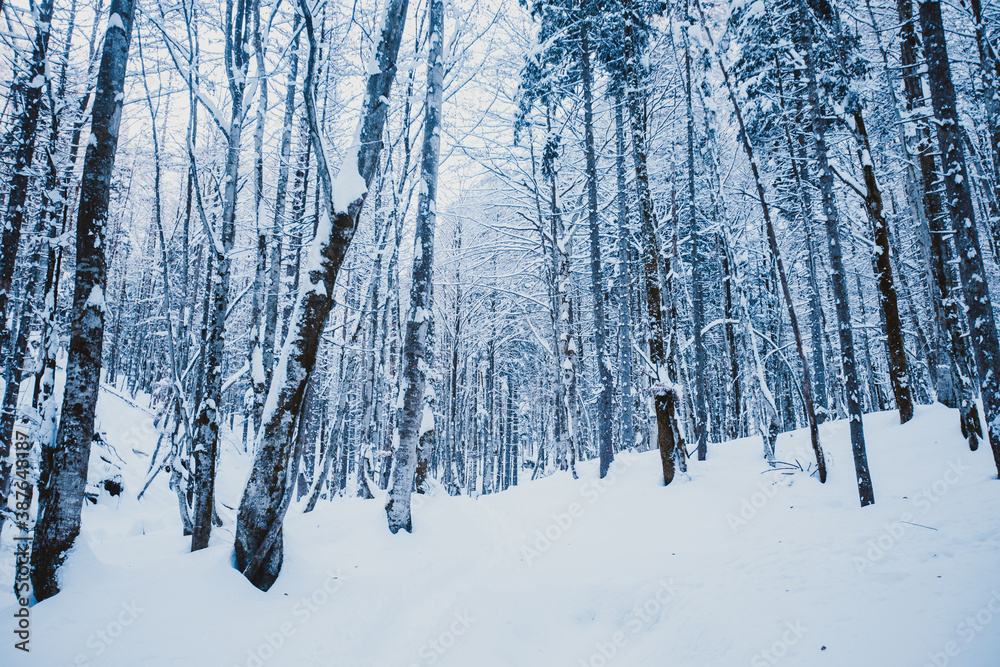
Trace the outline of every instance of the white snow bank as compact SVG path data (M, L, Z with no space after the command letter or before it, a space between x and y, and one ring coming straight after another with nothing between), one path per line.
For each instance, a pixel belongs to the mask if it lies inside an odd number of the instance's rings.
M269 593L260 593L231 568L231 523L218 533L218 545L190 555L165 486L154 503L118 513L103 505L87 508L81 546L68 565L65 592L32 608L32 653L15 655L9 635L0 650L0 665L54 665L317 666L632 666L723 667L743 665L866 666L993 666L1000 650L1000 487L987 445L971 453L962 441L955 412L938 406L919 408L912 423L900 427L895 412L865 416L876 506L859 509L846 421L821 426L831 477L826 486L806 475L766 471L759 437L711 446L707 463L690 462L692 475L663 488L656 452L619 457L613 477L598 481L595 462L581 463L579 481L564 473L477 500L443 496L415 497L413 535L388 533L382 499L323 502L313 514L288 513L284 571ZM778 459L811 461L807 433L779 436ZM226 502L237 496L245 473L225 476L221 492ZM10 605L9 575L6 571L0 604ZM10 623L9 605L0 612Z

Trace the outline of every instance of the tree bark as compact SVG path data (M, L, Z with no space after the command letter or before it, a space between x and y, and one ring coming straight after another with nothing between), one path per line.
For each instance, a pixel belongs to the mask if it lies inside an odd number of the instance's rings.
M665 324L662 309L659 258L661 250L656 238L656 217L650 189L646 159L647 153L645 137L645 101L640 92L639 61L641 57L636 26L638 19L633 11L625 19L625 32L627 95L629 109L634 165L641 226L640 235L642 245L646 307L650 329L648 343L653 374L654 409L656 414L657 434L656 440L660 455L665 485L669 485L675 474L675 448L681 439L678 418L678 395L668 375L666 349L664 344Z
M948 213L953 226L973 348L978 369L989 439L995 463L1000 473L1000 348L975 220L970 188L971 184L962 148L962 130L958 121L955 92L952 81L940 5L937 0L927 0L918 5L932 102L935 115Z
M434 245L438 171L442 125L442 110L444 67L444 0L430 0L428 7L428 54L423 145L421 157L421 184L418 201L409 310L402 351L403 361L403 404L399 424L399 445L394 453L395 461L392 484L386 508L389 529L394 535L401 529L412 532L410 499L418 466L418 445L424 448L431 446L426 441L433 433L433 416L427 395L429 366L433 361L433 311ZM426 476L426 448L419 463Z
M900 25L900 60L902 67L906 110L915 121L913 146L919 167L919 205L922 217L918 222L918 237L921 241L927 264L930 302L935 324L931 347L933 354L930 364L936 365L936 389L940 400L947 405L959 408L961 429L973 450L978 448L977 434L981 438L982 432L970 366L974 363L967 339L963 332L960 304L955 298L958 283L951 245L952 235L940 196L940 184L928 123L916 112L923 104L923 89L918 59L919 48L911 0L897 0L897 9Z
M902 425L913 418L913 401L901 319L899 313L897 293L891 263L891 248L889 243L888 226L883 209L882 195L876 179L867 130L860 110L854 110L852 128L858 147L858 156L862 169L866 191L864 195L865 205L872 228L873 239L876 247L873 263L877 280L887 340L886 345L891 383Z
M632 298L632 290L630 280L629 243L632 237L628 224L627 186L625 161L626 155L623 113L624 97L619 89L615 96L616 184L618 238L617 255L618 262L616 283L619 308L618 336L619 340L619 399L621 403L621 448L626 449L635 447L634 402L632 383Z
M92 438L95 412L100 383L105 307L104 293L106 285L105 236L112 173L114 166L124 95L124 83L133 19L133 0L112 0L109 23L104 44L92 117L92 139L86 150L77 223L76 271L67 373L61 420L54 450L46 458L39 487L39 509L33 546L31 578L36 599L43 600L59 592L58 572L78 534Z
M268 590L279 574L283 555L280 521L275 519L275 510L281 505L287 484L287 466L293 447L304 391L313 372L321 336L332 305L336 278L352 238L378 163L387 111L387 103L396 71L396 60L404 26L408 0L393 0L386 9L385 19L374 60L377 71L368 77L356 155L349 153L337 182L345 188L334 191L313 93L317 45L309 5L304 0L300 3L310 47L304 91L311 139L322 185L321 222L311 246L308 278L300 286L287 337L269 389L269 409L265 409L259 446L238 513L235 547L237 568L258 588ZM261 566L249 568L256 561Z
M691 287L693 338L695 357L695 428L698 460L705 460L707 453L708 421L707 394L707 357L703 330L705 326L704 279L704 262L701 256L701 233L699 226L695 182L694 119L692 91L692 73L689 37L685 31L684 38L685 95L687 116L687 177L689 208L689 220L691 239L691 259L692 283Z
M298 72L299 31L302 16L296 11L292 28L294 36L289 55L289 70L286 90L279 167L277 180L274 219L272 227L270 264L268 271L263 348L263 363L265 374L265 384L269 384L273 374L274 364L274 353L278 316L278 307L281 278L280 274L284 232L284 217L291 158L292 131L294 124L294 118L296 83Z
M837 317L851 434L852 447L861 507L875 503L867 461L860 398L860 387L855 359L846 271L844 265L838 211L834 196L834 174L829 162L826 136L827 122L821 103L813 50L814 35L809 12L804 0L799 0L798 22L801 33L800 42L805 45L804 60L814 146L819 174L819 186L829 245L830 271Z
M599 391L597 405L599 464L599 477L605 477L614 457L611 426L612 412L611 402L613 386L613 379L607 353L605 306L605 292L603 286L603 269L600 239L600 224L598 206L597 162L594 135L593 91L593 73L591 63L591 46L588 33L589 27L585 21L580 21L579 29L580 58L584 100L585 145L587 178L587 210L590 233L591 281L594 310L594 341L599 381Z
M1000 62L995 45L991 42L987 33L980 0L970 0L970 6L975 27L975 34L984 88L983 94L986 120L993 160L994 197L1000 204L1000 89Z
M228 309L232 251L234 246L239 173L239 163L244 115L244 100L249 56L250 26L255 0L228 0L226 6L226 66L232 104L225 173L223 180L223 204L221 231L208 230L210 250L215 256L215 274L211 277L210 318L208 336L203 354L205 361L204 392L193 427L192 450L194 457L194 494L192 552L209 546L215 503L214 498L217 456L222 405L222 388L225 345L225 322Z
M266 394L267 373L264 356L265 334L265 320L268 242L264 214L264 172L263 139L268 101L268 89L265 71L265 57L266 37L262 32L259 0L252 0L254 28L253 38L258 78L258 101L254 135L254 167L253 182L255 231L257 236L257 254L251 298L250 330L248 334L248 344L247 361L253 398L251 417L255 438L258 433ZM244 434L248 431L244 424Z
M47 84L47 55L53 9L53 0L41 0L35 20L35 36L30 67L21 85L24 89L24 104L17 126L17 142L0 245L0 354L11 360L24 354L23 349L18 353L18 341L12 329L18 320L11 305L14 275L21 235L21 229L28 212L27 207L36 142L37 126L42 107L42 93ZM20 370L14 373L12 368L7 372L0 420L0 510L4 506L10 486L10 447L12 440L12 428L20 383L13 382L15 373L20 378ZM28 303L32 296L26 293L23 302Z

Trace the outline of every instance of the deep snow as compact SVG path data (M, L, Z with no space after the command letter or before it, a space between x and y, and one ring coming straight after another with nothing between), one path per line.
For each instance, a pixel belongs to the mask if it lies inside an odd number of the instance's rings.
M31 609L31 654L14 651L11 552L3 552L0 601L4 623L0 665L194 666L223 667L450 665L454 667L652 665L711 667L785 665L852 667L997 666L1000 661L1000 488L987 445L970 453L958 432L958 415L942 406L920 407L911 423L900 427L895 412L867 415L865 424L877 505L859 509L846 421L821 426L831 472L826 486L804 472L768 472L759 437L710 446L708 462L691 462L690 474L663 488L657 453L620 454L610 478L598 481L596 461L579 465L579 481L564 472L484 498L421 497L415 501L414 534L390 535L383 510L384 499L323 502L308 516L292 507L285 527L286 559L281 576L268 594L255 590L231 566L232 523L249 462L230 441L224 448L220 495L226 526L215 533L214 546L194 555L180 532L175 500L162 473L140 503L136 500L155 441L150 414L105 392L98 409L108 440L125 462L125 494L85 508L82 538L64 573L63 592ZM778 459L807 465L811 456L805 431L779 436Z

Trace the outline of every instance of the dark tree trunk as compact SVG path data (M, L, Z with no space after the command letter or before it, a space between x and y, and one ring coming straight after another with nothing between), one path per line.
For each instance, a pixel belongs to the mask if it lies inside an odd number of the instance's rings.
M997 468L1000 473L1000 348L976 225L970 188L971 184L962 149L962 130L958 121L955 92L952 81L940 5L937 0L928 0L919 4L919 16L924 39L924 48L940 151L948 212L954 232L973 348L977 365L990 443Z
M283 499L288 495L288 463L291 456L305 389L314 369L321 336L332 305L336 278L354 234L357 222L377 167L391 88L396 72L396 61L407 9L408 0L393 0L388 7L374 61L378 71L368 77L357 155L350 154L340 173L358 176L362 183L350 183L349 201L343 201L345 192L340 190L335 198L313 94L317 45L309 5L303 0L300 5L310 46L305 89L307 115L323 193L321 224L310 252L316 263L298 294L295 320L291 322L269 392L273 409L265 411L259 446L238 513L235 546L237 568L258 588L268 590L279 574L283 556L281 533Z
M993 160L994 196L1000 205L1000 89L1000 61L994 44L990 41L982 11L981 0L970 0L970 6L975 27L975 34L984 88L983 94L987 125Z
M928 265L930 301L936 324L931 345L933 356L929 363L935 365L936 389L940 400L947 405L959 408L961 428L974 451L978 446L977 435L982 435L970 366L973 362L967 339L963 332L960 304L954 297L958 288L951 244L951 232L940 196L940 183L928 124L920 115L912 113L923 105L923 91L918 59L918 45L911 0L897 0L897 9L900 25L900 61L902 66L906 109L916 119L914 148L919 166L920 182L920 208L924 218L919 223Z
M79 533L82 506L101 374L106 282L105 235L111 183L124 96L124 84L133 18L133 0L112 0L111 15L120 17L107 29L92 116L92 139L86 150L77 225L76 270L70 341L67 363L67 373L61 420L54 450L45 453L39 489L39 510L33 546L31 578L36 599L43 600L59 592L58 570Z
M727 346L729 372L727 409L727 421L724 433L728 439L737 439L742 432L740 425L743 408L742 391L740 376L739 356L736 333L734 322L736 318L736 312L733 297L735 273L733 266L734 262L728 233L720 235L723 251L721 260L724 285L724 316L726 321L724 326Z
M829 248L831 279L837 316L842 362L844 374L853 453L861 505L866 506L874 503L874 496L867 461L860 398L860 387L855 359L846 273L843 261L843 249L840 232L839 215L834 196L834 174L828 158L828 148L826 138L827 122L821 103L812 46L814 38L810 15L803 0L799 0L798 20L802 43L806 45L804 57L811 124L819 176L819 185L822 201L822 212L826 225Z
M599 476L605 477L613 459L612 428L612 408L611 404L613 381L610 365L607 355L605 303L598 203L597 162L594 137L593 90L593 76L591 62L591 49L587 24L581 21L579 29L580 57L584 99L585 148L587 177L587 207L590 236L591 282L594 305L594 341L599 381L599 391L597 404L598 442L600 461Z
M12 334L18 320L11 306L14 273L20 242L22 225L27 216L28 200L37 135L37 126L42 107L42 97L46 82L47 53L53 9L53 0L43 0L38 6L38 15L35 19L36 29L30 68L20 85L23 89L23 106L17 126L17 147L15 153L0 246L0 354L11 360L24 354L23 349L18 353L18 342ZM20 368L14 373L12 366L7 374L2 407L0 434L0 509L4 507L10 483L10 470L9 457L15 408L20 384L11 382L20 378ZM23 300L26 305L32 297L26 293Z
M669 485L675 475L675 448L681 439L678 416L678 397L668 376L666 347L664 343L665 319L662 310L659 258L660 248L656 238L656 223L654 207L650 190L647 166L645 100L640 91L639 61L641 57L636 26L637 17L633 14L625 18L625 32L627 95L630 117L634 166L640 217L640 236L642 248L647 315L650 329L648 343L651 363L656 375L653 379L657 434L656 440L660 455L665 485Z
M892 270L888 226L883 209L882 195L876 179L868 134L861 112L856 110L853 116L853 130L858 146L858 156L862 168L866 190L864 194L865 205L871 225L876 249L873 261L880 297L880 304L885 325L887 354L891 384L899 412L901 425L913 418L913 401L905 350L902 321L899 314L897 294Z

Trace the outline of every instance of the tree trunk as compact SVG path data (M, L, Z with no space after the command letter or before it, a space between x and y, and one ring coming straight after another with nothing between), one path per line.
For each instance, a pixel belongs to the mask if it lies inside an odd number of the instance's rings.
M678 394L668 375L666 350L664 343L665 324L662 309L659 262L660 248L656 238L656 223L654 207L650 190L646 159L647 153L645 137L645 99L640 93L639 61L641 57L635 24L636 16L632 15L625 19L625 32L627 95L629 109L637 193L641 223L640 234L643 257L646 306L650 328L648 343L653 374L654 407L656 415L657 435L656 441L660 454L665 486L673 480L675 469L675 447L680 440L678 416Z
M284 231L284 216L290 167L292 132L294 124L295 95L298 70L299 32L301 17L297 11L294 16L292 29L294 36L289 55L289 73L286 88L285 105L276 192L274 219L272 229L270 265L268 271L264 334L263 341L263 362L265 374L265 384L269 384L273 374L274 364L274 353L278 316L278 306L281 278L280 273Z
M579 347L573 332L574 313L570 292L572 277L572 229L567 229L563 213L557 179L556 161L558 157L560 136L552 130L552 119L554 104L547 105L546 118L548 130L542 163L542 174L548 180L553 289L553 320L556 339L555 346L559 384L557 395L557 410L560 416L557 420L557 450L562 470L569 466L575 478L574 454L579 443L579 423L574 419L575 411L573 404L577 383Z
M811 441L817 464L818 477L822 484L826 482L827 474L825 459L819 438L818 425L812 397L812 381L803 341L779 249L759 169L747 133L741 110L726 67L713 42L700 0L694 0L699 11L700 21L709 45L715 53L716 60L722 73L725 86L739 126L741 143L750 165L765 223L767 239L775 265L794 336L798 355L803 371L802 394L809 425Z
M194 489L195 493L191 550L195 551L208 547L214 513L214 493L222 402L222 388L225 345L225 322L229 304L229 288L231 273L231 260L234 241L239 177L239 163L244 115L244 101L250 37L250 20L253 14L253 0L234 0L228 0L226 6L226 60L232 106L228 138L226 167L223 182L223 204L221 231L208 229L210 250L215 256L215 273L212 277L211 286L209 333L204 352L205 364L204 392L193 427L192 450L194 457Z
M633 448L636 444L634 420L634 401L632 385L632 315L629 251L628 245L632 236L628 227L627 183L625 162L626 156L623 114L624 97L619 89L615 95L615 109L616 164L618 243L617 249L618 259L616 286L618 294L619 312L618 332L619 344L619 393L621 405L621 441L620 446L624 449Z
M734 323L736 314L733 297L734 283L736 275L728 229L720 237L723 249L721 260L724 284L724 316L726 321L724 325L729 365L729 374L727 390L727 410L725 436L730 440L738 438L742 432L741 425L741 415L743 411L742 385L740 379L739 351Z
M830 413L827 386L827 374L823 346L823 326L822 297L818 279L817 257L813 239L813 209L811 192L807 185L808 171L804 138L801 132L796 132L798 142L793 142L790 125L794 122L797 126L801 119L802 106L801 102L796 103L794 118L786 117L790 110L787 105L781 74L780 62L776 52L774 56L779 95L786 114L784 125L784 131L793 178L798 196L800 216L805 236L808 270L810 317L810 342L812 350L813 371L816 412L816 419L819 424L825 422Z
M691 288L693 339L695 358L695 429L698 461L705 460L707 453L708 422L707 393L707 355L704 342L705 310L704 296L705 288L703 275L704 269L704 262L701 256L701 233L699 227L695 182L694 120L692 92L692 73L689 37L685 31L684 38L685 95L687 118L687 177L689 208L689 221L691 240Z
M27 208L36 140L36 131L42 107L43 90L46 86L47 53L53 9L53 0L42 0L38 6L35 21L36 28L30 69L21 84L24 88L24 104L17 126L17 145L9 188L6 211L3 219L2 240L0 244L0 354L10 359L19 356L16 350L17 344L12 328L18 320L11 306L14 273L23 223L27 216ZM4 425L0 429L0 509L4 507L10 483L9 453L12 440L12 427L20 384L8 382L14 377L8 372L0 418ZM31 299L31 295L25 294L25 304Z
M58 571L78 535L100 382L105 305L104 293L106 285L105 234L111 183L124 95L124 82L133 18L133 0L112 0L109 25L104 44L92 117L92 139L86 150L77 225L76 270L70 341L67 363L66 387L55 450L45 457L46 464L39 486L39 508L33 546L31 578L36 599L43 600L59 592Z
M266 392L267 371L264 361L266 295L268 242L264 217L264 172L263 139L268 101L268 90L264 59L265 37L262 33L259 0L252 0L254 27L253 39L258 77L258 101L254 137L254 167L253 182L255 231L257 236L257 256L251 298L250 329L248 333L248 346L247 361L253 398L251 416L254 435L258 433Z
M430 0L428 7L428 56L423 145L421 159L421 184L418 203L409 309L403 346L403 403L399 424L399 445L394 454L395 458L392 485L386 507L389 530L395 534L401 529L412 532L412 523L410 502L418 461L418 444L425 448L420 463L426 476L427 439L432 437L434 419L427 394L429 365L433 362L433 315L434 239L443 91L444 65L444 0Z
M852 447L861 505L865 506L875 503L867 461L860 398L860 388L855 360L846 271L843 262L843 252L839 224L839 215L834 196L834 174L828 158L828 148L826 140L827 121L821 103L812 45L814 38L810 15L804 0L799 0L798 20L802 43L806 46L804 56L808 96L822 203L822 214L825 220L829 245L830 269L837 318L850 424Z
M977 435L982 435L970 366L973 362L967 339L963 334L960 304L953 297L958 289L951 245L951 233L939 192L940 183L928 124L920 115L912 113L923 105L923 87L919 70L917 34L914 25L911 0L896 0L900 26L900 61L902 66L906 109L916 121L914 129L914 147L919 165L920 191L919 203L923 218L918 225L926 257L931 308L936 324L931 346L934 353L930 363L936 365L936 388L940 400L947 405L959 407L961 428L973 450L978 448Z
M983 17L981 0L970 0L970 6L975 27L975 34L984 88L983 94L986 120L993 160L994 197L1000 204L1000 89L1000 59L997 54L995 45L989 39Z
M587 207L590 232L591 280L594 309L594 341L599 381L599 392L597 404L598 436L600 463L599 474L601 478L605 477L613 459L612 426L612 403L613 379L607 353L605 308L598 201L597 164L594 136L593 89L593 76L591 62L591 48L586 22L581 22L579 26L581 70L584 99L585 146L587 178Z
M864 199L876 248L873 262L879 290L881 308L885 326L887 355L891 383L900 417L900 423L904 424L913 418L913 401L905 350L905 345L891 261L888 226L883 210L882 195L875 176L868 134L860 110L855 110L852 127L858 147L858 157L862 167L866 189Z
M313 92L317 45L309 5L303 0L300 4L310 48L304 91L311 138L323 192L321 223L310 248L310 270L308 278L299 288L294 317L270 386L268 404L273 407L265 410L259 446L238 513L235 550L237 568L259 589L268 590L278 576L283 558L280 517L275 515L286 493L288 463L301 410L304 391L313 372L320 340L333 300L336 278L352 238L378 163L387 111L387 102L396 71L396 61L407 9L408 0L393 0L386 9L385 22L373 61L378 71L368 77L356 155L350 152L341 168L335 193L316 109Z
M971 185L962 148L962 130L958 121L955 93L952 81L940 5L937 0L927 0L918 6L933 107L936 120L938 141L942 162L948 211L953 226L973 348L978 369L989 439L995 463L1000 473L1000 349L977 231L970 189Z

